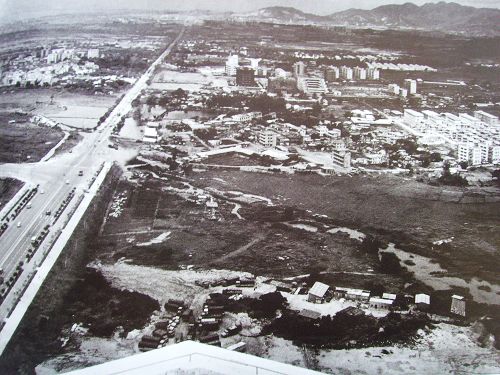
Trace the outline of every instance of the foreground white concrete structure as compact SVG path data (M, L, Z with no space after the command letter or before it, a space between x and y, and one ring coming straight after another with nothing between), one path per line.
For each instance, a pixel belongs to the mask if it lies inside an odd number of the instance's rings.
M304 375L316 375L321 373L318 372L258 357L192 341L186 341L181 343L98 365L66 373L73 375L92 375L96 374L105 375L117 374L132 375L141 375L146 374L150 375L181 374L242 375L265 375L269 374Z

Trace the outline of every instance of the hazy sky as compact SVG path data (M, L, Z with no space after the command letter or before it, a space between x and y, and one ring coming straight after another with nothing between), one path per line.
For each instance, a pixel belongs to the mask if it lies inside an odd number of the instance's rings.
M369 9L382 5L392 3L405 3L409 0L274 0L0 0L0 19L5 22L9 19L13 20L60 13L68 13L76 11L95 11L117 9L187 10L198 9L208 9L218 11L226 10L238 12L243 11L249 11L268 6L278 5L295 7L304 11L319 14L326 14L354 7L359 8ZM485 7L500 8L500 0L455 0L456 3L478 7ZM429 2L437 2L426 0L415 0L411 2L419 5Z

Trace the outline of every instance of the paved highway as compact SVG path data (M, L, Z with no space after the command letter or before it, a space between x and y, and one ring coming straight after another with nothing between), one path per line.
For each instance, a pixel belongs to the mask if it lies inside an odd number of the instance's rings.
M61 205L72 189L76 189L75 196L51 230L44 244L51 240L51 236L61 228L68 218L68 213L76 203L77 199L83 195L92 179L99 169L103 162L117 160L124 156L122 151L109 148L109 136L122 117L130 111L132 101L138 97L147 84L157 66L162 63L182 36L185 29L184 27L177 37L136 82L121 100L105 121L99 126L98 130L92 133L81 133L84 137L83 141L75 147L72 152L59 155L45 162L18 164L5 164L0 166L0 176L16 178L39 186L38 192L31 200L31 208L25 207L14 221L9 221L9 227L0 238L0 265L7 279L14 272L20 261L24 261L28 250L31 246L31 238L39 234L45 226L54 223L54 214ZM46 215L46 211L51 211L51 216ZM79 176L79 170L83 171L83 176Z

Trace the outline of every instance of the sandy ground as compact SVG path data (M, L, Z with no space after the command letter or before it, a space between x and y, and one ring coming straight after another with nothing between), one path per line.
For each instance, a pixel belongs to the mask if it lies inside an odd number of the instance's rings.
M157 300L163 305L169 298L180 299L187 301L193 301L197 295L208 293L208 291L199 286L195 285L195 281L211 281L234 277L250 277L251 275L247 273L225 270L219 270L197 271L191 270L171 271L136 265L127 264L124 260L112 265L93 264L93 267L98 268L107 280L111 281L113 287L120 289L130 289L149 296Z
M50 375L70 370L89 366L121 358L135 354L134 346L136 338L121 339L116 337L111 339L107 339L92 337L82 337L79 347L78 352L72 352L53 358L42 363L35 368L36 375Z
M474 340L472 329L465 327L458 327L446 324L441 324L429 333L421 332L416 345L412 348L396 346L345 350L320 350L316 352L297 347L290 341L275 337L270 337L265 339L266 348L263 356L270 359L301 366L305 366L305 360L313 368L325 373L338 374L452 374L460 373L475 374L497 374L500 370L500 358L497 351L493 349L479 347Z
M265 340L266 347L263 357L295 365L304 366L306 360L315 369L325 373L338 374L452 374L460 373L475 374L495 374L500 372L500 358L497 350L479 347L474 340L474 335L471 329L467 327L458 327L446 324L441 324L429 333L421 331L415 346L411 348L398 346L343 350L320 350L316 352L309 350L305 353L303 349L293 345L291 341L276 337L270 337Z
M415 348L393 347L330 351L321 351L318 360L319 369L325 372L339 374L454 374L458 373L491 374L500 373L500 357L497 350L479 347L474 340L472 330L466 327L458 327L446 324L439 324L436 329L427 334L422 331ZM391 354L382 354L384 348Z

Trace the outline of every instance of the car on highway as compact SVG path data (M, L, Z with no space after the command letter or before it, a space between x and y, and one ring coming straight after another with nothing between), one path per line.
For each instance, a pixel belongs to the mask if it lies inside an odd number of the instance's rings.
M18 222L17 225L18 228L22 227L21 226L21 222Z

